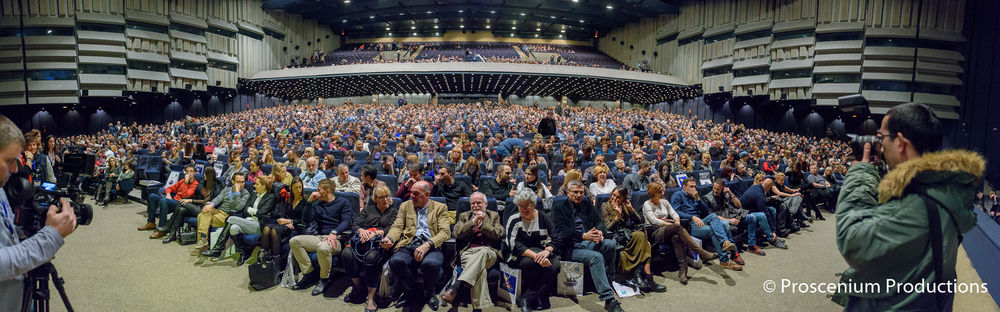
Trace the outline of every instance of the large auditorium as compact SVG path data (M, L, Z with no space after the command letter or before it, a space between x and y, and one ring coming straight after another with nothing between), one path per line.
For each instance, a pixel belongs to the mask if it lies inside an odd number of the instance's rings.
M91 311L609 311L1000 311L1000 168L1000 82L1000 0L0 0L0 251L0 312Z

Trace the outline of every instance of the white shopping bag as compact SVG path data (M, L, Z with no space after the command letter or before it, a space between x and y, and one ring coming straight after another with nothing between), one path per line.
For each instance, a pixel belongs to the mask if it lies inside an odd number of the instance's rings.
M519 269L509 267L506 263L501 263L501 279L499 283L497 293L500 298L509 302L514 303L520 293L521 286L520 282L521 278L521 270Z
M383 265L379 286L377 290L376 295L381 298L392 298L393 294L392 289L391 277L392 279L391 271L389 268L388 261Z
M291 253L289 253L284 272L280 282L280 286L284 288L289 288L293 287L296 282L294 266L293 265L294 259Z
M584 274L584 267L583 263L561 260L560 263L560 271L557 277L557 294L565 296L583 296Z

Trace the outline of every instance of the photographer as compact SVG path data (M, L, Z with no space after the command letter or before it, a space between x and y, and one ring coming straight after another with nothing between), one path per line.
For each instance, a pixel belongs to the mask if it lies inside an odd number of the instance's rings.
M869 160L872 148L870 143L864 144L862 158L851 167L846 176L836 209L836 224L838 248L849 266L840 280L852 283L886 283L890 278L899 284L923 282L937 284L953 281L956 277L956 254L962 233L970 230L977 223L972 204L975 189L983 175L985 164L981 156L971 151L959 150L940 151L943 133L941 123L932 111L924 104L908 103L896 106L889 110L883 119L876 140L882 146L874 151L882 153L890 170L883 178ZM954 293L903 293L896 289L886 289L875 293L849 293L846 302L834 298L850 311L917 310L929 309L951 311Z
M57 207L53 205L49 208L46 218L46 226L27 240L20 241L15 226L15 218L16 212L9 202L4 190L0 195L0 223L4 224L0 232L0 311L15 311L20 309L24 284L24 274L52 259L64 242L64 238L74 231L77 219L73 210L66 201L62 203L62 211L57 213ZM0 187L5 186L10 177L18 172L18 158L25 143L24 137L17 127L6 117L0 114Z

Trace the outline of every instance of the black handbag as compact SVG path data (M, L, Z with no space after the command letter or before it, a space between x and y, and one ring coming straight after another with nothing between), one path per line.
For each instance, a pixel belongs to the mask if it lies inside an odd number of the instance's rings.
M197 243L197 232L195 229L188 227L183 227L188 229L186 231L182 229L179 236L178 242L182 245L189 245Z
M281 276L281 266L276 263L273 259L258 259L257 262L249 266L249 271L250 287L258 291L270 288L278 284Z
M356 234L350 239L350 245L354 250L353 256L355 261L359 263L371 265L381 263L383 259L385 259L389 251L381 247L379 243L384 237L378 234L366 242L361 243L360 235Z

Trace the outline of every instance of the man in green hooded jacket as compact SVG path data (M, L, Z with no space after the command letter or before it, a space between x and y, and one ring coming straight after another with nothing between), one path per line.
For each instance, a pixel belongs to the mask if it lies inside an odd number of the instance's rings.
M977 221L973 206L974 194L985 169L985 161L978 153L962 150L949 150L939 151L943 132L940 122L931 109L922 104L909 103L899 105L889 110L883 119L877 137L882 146L881 151L891 171L881 178L876 168L868 160L870 147L867 143L861 161L855 163L848 172L838 199L836 227L838 249L850 267L841 281L851 280L851 285L880 284L880 289L867 288L859 292L847 292L846 310L853 311L951 310L955 291L946 294L906 292L897 287L888 287L891 279L895 284L944 283L956 280L955 264L960 234L971 230ZM941 278L936 277L927 207L924 200L917 190L922 190L939 213L943 264Z

